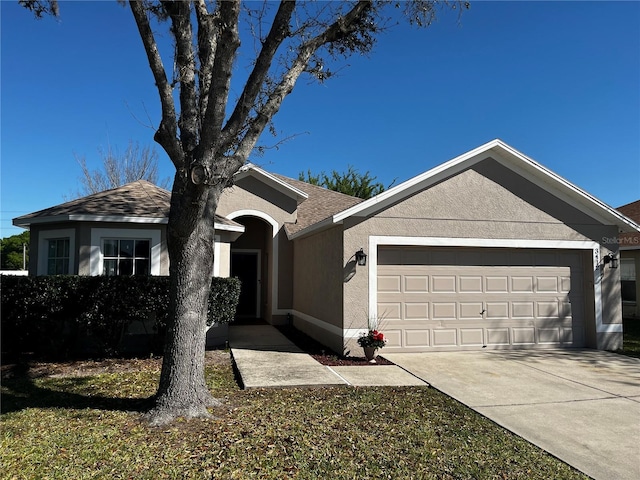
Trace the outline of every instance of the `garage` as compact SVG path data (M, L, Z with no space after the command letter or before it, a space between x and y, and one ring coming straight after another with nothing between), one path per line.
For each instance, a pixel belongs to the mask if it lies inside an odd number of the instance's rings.
M589 269L585 252L580 250L507 248L451 248L396 246L378 246L377 273L377 317L387 336L389 350L396 348L408 351L538 348L577 348L586 346L585 327L586 320L585 271Z

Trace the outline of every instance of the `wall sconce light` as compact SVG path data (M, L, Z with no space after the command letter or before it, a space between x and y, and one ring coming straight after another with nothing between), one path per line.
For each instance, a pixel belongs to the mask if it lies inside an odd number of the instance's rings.
M618 267L618 258L614 255L616 254L608 254L603 257L603 262L606 266L606 264L610 264L610 268L615 269Z
M357 265L362 266L366 266L367 255L364 252L362 248L354 254L356 259Z

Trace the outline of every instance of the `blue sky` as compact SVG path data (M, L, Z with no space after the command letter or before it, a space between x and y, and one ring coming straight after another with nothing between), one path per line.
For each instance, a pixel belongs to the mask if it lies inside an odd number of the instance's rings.
M407 179L493 139L501 139L615 208L640 198L640 2L506 2L475 2L459 21L455 14L443 16L427 30L400 25L381 37L372 55L348 59L340 70L340 75L319 86L302 78L274 120L281 138L294 137L254 161L268 170L296 178L299 171L346 170L348 164L369 172L386 184ZM114 147L123 151L130 140L153 146L153 128L160 118L157 95L131 12L114 2L61 2L60 19L36 20L15 1L0 1L1 27L1 173L0 237L22 232L11 225L11 218L64 202L77 187L80 170L73 154L84 155L92 167L99 164L98 148ZM161 176L173 176L173 166L159 147ZM267 133L263 143L277 143Z

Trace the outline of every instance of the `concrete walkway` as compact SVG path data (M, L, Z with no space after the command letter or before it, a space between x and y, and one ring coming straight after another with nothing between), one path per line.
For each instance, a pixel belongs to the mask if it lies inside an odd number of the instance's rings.
M234 361L244 388L311 386L427 386L425 382L396 365L324 366L297 347L275 328L269 325L249 325L245 326L229 326L229 344Z
M410 371L434 387L596 479L640 480L640 360L602 351L588 350L564 350L560 351L504 351L410 354L386 354L386 358Z

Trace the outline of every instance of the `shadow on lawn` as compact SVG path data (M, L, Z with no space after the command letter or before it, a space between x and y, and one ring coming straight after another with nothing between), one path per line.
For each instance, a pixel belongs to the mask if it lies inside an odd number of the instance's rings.
M143 398L127 398L109 397L101 395L88 395L65 391L63 389L75 390L90 384L92 377L70 377L55 379L51 387L43 387L34 383L34 379L29 377L27 372L23 369L10 377L2 379L1 410L2 414L19 411L30 408L43 408L90 409L133 412L146 412L153 406L153 397Z

